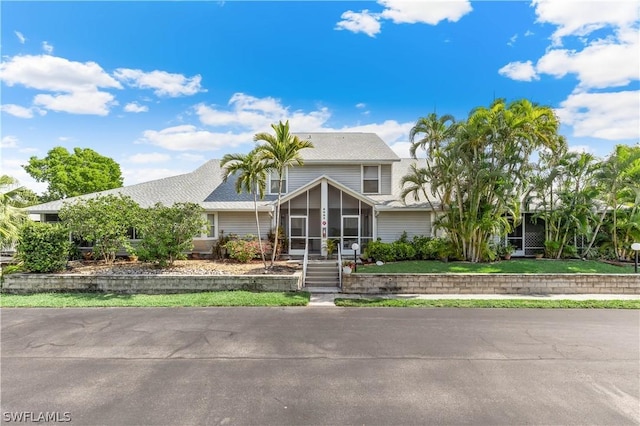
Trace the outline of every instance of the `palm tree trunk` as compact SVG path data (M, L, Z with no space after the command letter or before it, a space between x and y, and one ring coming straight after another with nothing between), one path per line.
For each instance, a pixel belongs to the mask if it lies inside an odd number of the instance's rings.
M261 233L260 230L259 217L257 203L257 187L254 193L254 207L255 211L256 223L258 239L259 246L260 248L261 258L265 268L265 271L268 267L265 257L263 244L262 243Z
M276 215L276 223L274 240L274 244L270 268L274 268L273 267L277 253L279 232L280 220L281 203L282 185L282 174L283 170L279 170L278 194Z

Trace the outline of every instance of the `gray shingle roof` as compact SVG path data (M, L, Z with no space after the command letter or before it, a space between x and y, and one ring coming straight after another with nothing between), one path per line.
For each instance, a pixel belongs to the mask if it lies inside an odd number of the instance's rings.
M253 198L249 193L237 194L235 190L235 177L231 177L227 182L223 182L223 171L220 165L220 160L210 160L191 173L166 178L96 193L45 203L28 208L30 213L45 213L58 212L64 203L109 194L121 194L129 196L142 207L149 207L159 202L166 205L182 202L192 202L197 203L207 210L254 210ZM401 178L409 172L409 166L416 160L408 159L400 159L377 135L370 133L304 133L297 136L310 137L316 148L302 150L303 158L309 162L329 162L334 163L343 161L354 162L392 162L392 195L367 195L382 208L429 208L429 204L423 199L416 202L412 197L407 197L405 205L399 197L402 190L400 183ZM276 195L268 195L258 203L260 209L269 209L268 205L276 199Z
M235 177L231 177L227 182L223 182L223 172L220 166L219 160L211 160L190 173L123 187L46 203L30 207L28 210L33 213L57 212L65 202L72 202L82 199L94 198L100 195L120 194L129 196L143 208L152 206L158 202L167 205L183 202L196 202L206 209L253 209L253 197L248 194L236 194L235 189ZM259 203L264 206L275 197L269 196Z
M314 149L304 149L300 152L301 156L305 162L326 162L335 163L346 162L353 163L354 161L361 162L386 162L399 161L399 157L395 153L379 136L374 133L339 132L323 133L319 132L315 133L293 133L301 139L309 141L314 144Z

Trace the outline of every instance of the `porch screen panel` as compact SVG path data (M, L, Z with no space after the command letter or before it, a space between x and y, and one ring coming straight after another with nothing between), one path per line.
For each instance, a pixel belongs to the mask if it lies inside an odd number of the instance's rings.
M328 185L328 237L341 237L341 193L338 189L331 185Z

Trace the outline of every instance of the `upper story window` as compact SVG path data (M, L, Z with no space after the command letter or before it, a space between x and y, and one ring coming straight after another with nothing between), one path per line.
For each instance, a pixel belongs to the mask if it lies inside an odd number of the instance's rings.
M362 168L362 192L366 194L376 194L380 193L380 166L378 165L373 166L363 165Z
M269 180L268 184L269 194L278 194L279 185L278 174L275 170L269 174ZM284 171L284 175L281 180L282 180L281 194L287 193L287 185L288 171L286 168Z

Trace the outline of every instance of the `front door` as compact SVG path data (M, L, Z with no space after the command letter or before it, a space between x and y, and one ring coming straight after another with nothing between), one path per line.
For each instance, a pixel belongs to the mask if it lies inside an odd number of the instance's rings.
M307 216L294 216L290 216L289 225L290 234L289 239L289 254L296 255L304 255L307 242L307 236L308 232L307 223Z
M353 254L352 245L356 243L360 244L360 216L356 215L343 215L342 218L342 224L341 247L343 253Z

